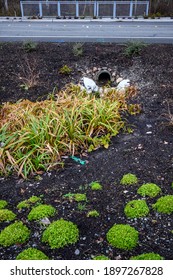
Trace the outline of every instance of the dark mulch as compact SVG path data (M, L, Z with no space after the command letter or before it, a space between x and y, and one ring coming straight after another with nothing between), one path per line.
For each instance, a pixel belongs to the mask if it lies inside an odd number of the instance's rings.
M104 254L113 259L128 259L132 256L153 251L158 253L166 259L173 259L173 233L173 215L159 214L154 211L151 206L159 196L153 199L146 198L151 212L146 218L136 219L126 219L124 212L124 206L129 200L141 198L137 193L137 188L143 183L152 182L157 184L161 187L163 195L173 194L173 189L170 185L173 181L173 129L163 115L168 112L168 102L173 110L173 45L150 45L145 48L138 57L128 58L123 55L124 46L113 44L87 44L83 46L84 51L82 57L75 57L72 52L72 44L38 44L36 51L26 54L21 44L6 44L0 46L0 99L1 103L8 101L13 102L23 99L37 100L47 98L48 93L52 92L54 87L61 88L69 82L77 83L84 73L92 71L93 67L107 67L111 69L117 69L117 74L124 78L128 78L138 87L138 93L134 101L140 103L142 107L142 111L140 115L129 117L128 121L134 128L134 134L121 134L112 139L111 145L107 150L102 148L83 157L88 162L82 166L68 159L63 170L55 170L41 175L41 181L31 177L27 182L15 175L8 178L0 178L0 199L5 199L9 202L9 206L32 231L32 235L28 242L21 246L17 245L0 249L0 259L15 259L18 253L30 246L36 247L44 252L52 259L91 259L93 255ZM44 202L55 206L58 213L52 220L62 218L72 221L77 224L80 232L80 238L78 242L63 249L52 250L39 241L43 230L37 222L27 222L27 211L20 213L15 209L18 202L28 198L32 195L40 195L44 195ZM130 224L139 231L139 244L133 251L126 251L115 249L106 242L106 234L110 227L116 223ZM19 78L22 74L22 64L26 65L28 60L39 75L38 85L28 90L21 89L22 82ZM74 193L79 192L86 192L88 200L83 210L79 210L79 205L75 202L70 202L62 196L70 192ZM119 184L123 175L130 172L134 174L139 178L139 183L135 186L125 187ZM73 69L71 75L67 76L58 73L59 69L66 64ZM104 188L100 191L92 191L88 185L93 181L99 181ZM101 214L96 218L86 218L87 211L95 209ZM1 227L3 228L9 223L3 223Z

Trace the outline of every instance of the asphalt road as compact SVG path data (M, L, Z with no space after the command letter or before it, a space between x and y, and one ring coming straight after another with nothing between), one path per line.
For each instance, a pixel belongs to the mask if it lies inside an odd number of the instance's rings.
M147 43L173 43L173 21L164 22L162 21L110 21L70 21L54 21L49 20L45 21L0 21L0 41L23 41L30 40L35 41L58 42L73 42L77 41L90 42L119 42L117 43L125 42L129 40L134 40L143 41Z

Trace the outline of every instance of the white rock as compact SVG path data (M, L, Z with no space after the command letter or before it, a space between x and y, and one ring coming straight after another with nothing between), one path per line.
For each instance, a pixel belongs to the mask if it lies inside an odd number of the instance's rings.
M116 80L116 83L118 84L124 79L122 77L118 77Z
M83 77L83 80L84 86L88 93L97 92L98 91L98 87L95 82L91 79L86 77Z
M130 80L129 79L125 79L121 81L117 86L117 90L123 90L129 87L130 85Z

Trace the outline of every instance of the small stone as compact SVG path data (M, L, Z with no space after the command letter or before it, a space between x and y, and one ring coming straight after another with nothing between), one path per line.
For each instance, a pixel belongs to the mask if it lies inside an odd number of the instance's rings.
M146 124L147 127L150 128L153 126L150 124Z
M116 75L116 73L114 71L112 74L112 77L115 77Z
M96 72L98 70L97 67L93 67L93 72Z
M75 255L79 255L80 253L79 249L76 249L75 251Z
M152 131L150 131L146 132L147 135L151 135L152 133Z
M166 141L164 141L164 144L167 145L169 143Z
M43 225L49 225L51 223L49 219L46 217L40 220Z
M117 77L116 83L118 84L124 79L120 77L118 79Z

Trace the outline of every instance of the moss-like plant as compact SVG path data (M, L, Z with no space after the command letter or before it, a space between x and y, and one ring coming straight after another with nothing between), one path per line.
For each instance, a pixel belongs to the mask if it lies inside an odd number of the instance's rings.
M28 209L30 208L37 203L41 203L41 198L37 196L31 196L29 199L19 202L17 206L18 209L28 208Z
M120 184L125 185L130 185L137 184L138 180L136 176L136 175L129 173L127 174L125 174L122 178L120 182Z
M75 193L77 194L74 194L74 200L78 202L84 201L88 201L87 200L86 194L79 193Z
M173 213L173 195L165 195L167 196L160 197L155 204L152 205L153 209L157 211L158 212L162 213L169 214Z
M11 210L5 209L1 209L0 212L0 222L9 221L10 221L14 220L16 216Z
M146 201L142 200L133 200L129 202L128 202L125 207L124 212L126 216L126 217L131 218L135 218L144 217L149 213L149 209L147 205Z
M67 221L63 219L59 219L61 220L56 221L49 225L47 229L43 232L42 241L43 242L48 243L51 248L51 249L60 248L61 248L69 244L72 244L77 242L79 238L79 231L76 225L70 221Z
M46 217L50 217L54 216L54 215L56 211L56 210L53 206L44 204L46 205L40 204L42 205L39 205L33 208L32 209L28 215L28 220L30 221L35 220L39 220Z
M91 188L93 191L97 190L101 190L102 189L102 185L96 181L95 181L91 183L90 184Z
M144 196L148 196L152 198L156 196L161 192L161 188L155 184L153 183L148 183L144 184L140 187L138 188L137 193L140 194L140 195L146 197Z
M115 225L111 227L106 236L107 237L107 241L114 247L121 249L127 250L131 250L136 247L138 240L138 232L136 229L129 225L119 224L115 224Z
M2 209L6 207L8 205L7 201L3 200L0 200L0 209Z
M28 248L17 255L16 260L48 260L49 258L41 251L37 249L33 248Z
M60 74L69 75L72 71L73 70L66 65L64 65L64 66L60 68L59 72Z
M93 260L109 260L111 259L104 255L99 255L94 257L93 256Z
M146 253L139 255L131 257L130 260L163 260L164 258L158 254L151 252L150 253Z
M8 226L1 231L0 236L0 245L4 247L5 247L17 244L22 244L26 242L29 238L30 234L30 230L20 221L16 221L16 222Z
M100 215L98 211L96 210L92 210L87 213L87 217L98 217Z

